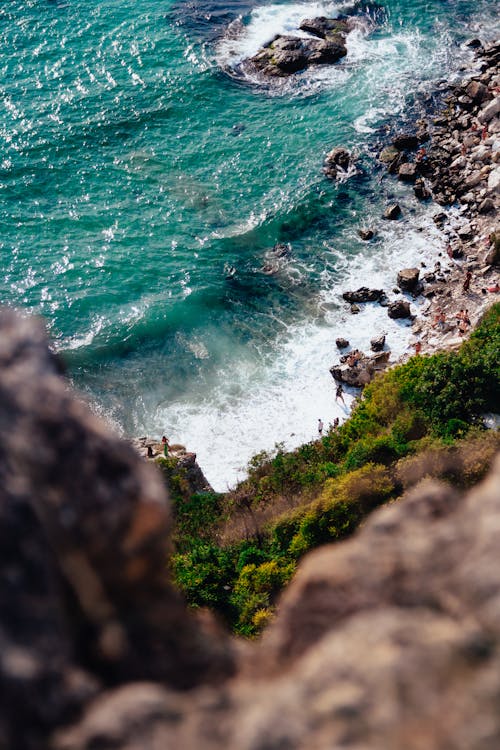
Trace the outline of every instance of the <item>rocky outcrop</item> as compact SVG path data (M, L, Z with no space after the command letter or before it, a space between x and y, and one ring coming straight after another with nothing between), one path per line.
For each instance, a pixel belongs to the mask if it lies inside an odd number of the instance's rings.
M336 147L326 155L324 162L323 171L326 176L330 179L336 179L339 175L347 172L352 164L352 158L350 152L341 147Z
M330 368L330 372L333 378L337 381L356 388L362 388L371 382L376 373L381 372L388 366L391 352L375 349L376 353L372 355L367 355L361 352L352 353L341 358L341 363Z
M397 283L400 288L404 291L408 291L412 292L417 288L419 281L419 273L420 273L418 268L408 268L399 270L397 277Z
M169 583L166 568L171 523L169 506L160 477L127 443L118 439L73 396L59 374L58 362L50 351L41 324L5 310L0 314L0 560L0 693L3 699L0 714L0 747L35 749L45 746L42 739L54 726L71 720L88 699L107 686L134 680L155 680L174 688L184 688L221 679L232 671L232 659L229 644L206 632L186 609L182 599Z
M225 746L240 750L357 748L419 750L423 747L439 750L496 750L500 741L498 698L500 691L500 619L498 603L499 572L500 463L482 485L464 495L443 484L426 481L401 501L373 513L355 536L346 542L327 546L307 556L285 594L275 620L259 643L249 646L238 680L222 688L203 689L184 696L152 683L132 684L106 693L91 705L80 722L53 735L51 750L135 750L150 747L217 750Z
M260 73L267 77L282 77L291 75L314 65L322 65L335 63L347 54L344 33L326 31L326 24L322 24L326 35L320 38L318 33L313 37L299 37L288 35L279 35L255 55L246 62L252 66ZM305 22L312 27L314 21L318 22L319 29L321 18ZM333 19L322 19L326 22L335 23Z
M388 208L384 211L383 218L387 220L395 220L400 217L402 212L400 206L397 204L392 204L387 207Z
M361 287L354 291L347 291L342 294L344 300L350 303L379 302L385 298L385 291L377 289L372 289L365 287Z

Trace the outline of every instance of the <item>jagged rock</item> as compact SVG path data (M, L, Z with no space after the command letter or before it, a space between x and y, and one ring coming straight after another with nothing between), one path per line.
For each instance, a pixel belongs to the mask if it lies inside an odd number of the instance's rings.
M300 24L298 28L322 39L326 39L337 36L340 34L346 34L352 27L352 23L347 19L331 19L323 16L310 19L304 19Z
M263 74L270 77L278 77L287 76L302 70L310 65L329 64L336 62L347 54L347 49L345 45L345 37L339 33L325 39L305 38L283 35L278 35L271 42L248 61L252 65Z
M417 136L413 134L407 133L401 133L394 139L393 144L394 148L400 151L410 150L414 150L418 148L419 142Z
M472 80L468 85L466 89L467 95L472 99L474 103L478 104L482 103L485 99L489 97L488 88L482 83L478 81Z
M413 162L409 162L403 164L399 167L398 176L401 181L408 182L414 182L417 175L416 166Z
M398 149L393 146L388 146L383 149L380 153L378 158L382 163L389 164L399 157L400 153Z
M485 214L490 213L495 210L495 205L493 201L489 198L486 198L479 204L478 209L478 213L481 214Z
M398 272L397 279L398 286L405 291L414 291L418 285L420 272L418 268L406 268L408 269L403 269Z
M1 492L0 515L0 688L3 700L0 715L0 744L33 750L46 746L42 738L54 725L68 721L102 685L127 681L154 679L179 689L223 678L232 671L232 657L228 646L204 631L186 609L182 599L171 586L165 571L171 525L169 507L160 476L130 445L114 436L70 391L59 375L57 359L50 352L42 325L6 309L0 315L0 456Z
M370 289L366 287L361 287L354 291L347 291L342 294L344 300L350 303L361 303L379 301L385 296L385 292L383 290L375 289Z
M384 333L382 335L372 338L370 343L371 351L378 352L382 351L385 345L386 338Z
M362 240L367 241L371 240L374 236L375 232L371 229L367 229L362 228L358 229L358 234Z
M361 310L361 309L358 304L353 303L352 305L351 303L350 310L351 314L358 314Z
M479 123L485 124L489 123L494 117L500 113L500 96L498 96L483 107L478 116Z
M343 349L348 347L349 345L349 341L344 338L340 337L336 339L336 345L338 349Z
M491 194L495 193L500 195L500 167L497 167L491 171L488 178L488 192Z
M411 318L410 305L407 301L399 300L393 302L388 305L388 316L394 319L398 319Z
M398 219L401 215L401 207L397 204L391 204L385 211L382 218L389 220L394 220Z
M339 170L346 171L349 167L351 163L351 154L344 148L340 147L336 147L327 154L325 158L323 170L326 176L330 179L334 179L338 176Z
M414 193L418 200L428 200L431 196L431 192L427 189L423 180L419 178L416 181L414 187Z

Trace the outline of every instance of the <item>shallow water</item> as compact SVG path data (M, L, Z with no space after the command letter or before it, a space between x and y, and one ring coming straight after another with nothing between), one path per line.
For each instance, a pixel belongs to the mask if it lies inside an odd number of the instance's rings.
M334 339L343 334L364 348L373 334L386 330L391 348L400 353L408 346L409 328L390 321L382 307L370 306L352 317L339 297L342 290L356 284L393 286L398 267L434 257L440 243L430 219L434 207L419 206L410 192L378 169L373 157L385 136L384 128L420 110L437 80L453 76L472 56L462 43L473 35L492 39L498 31L496 2L387 2L381 11L370 10L378 23L373 33L354 32L349 38L348 55L342 63L269 86L241 76L240 62L275 33L290 29L305 16L342 13L347 3L160 2L151 0L108 3L87 0L84 8L66 0L13 0L0 6L0 131L4 145L0 157L1 301L45 315L56 346L68 361L73 380L95 407L126 434L167 435L195 450L209 478L219 489L231 484L253 453L283 440L289 447L314 437L318 416L326 423L346 412L335 400L329 367L336 358ZM359 172L339 186L327 182L320 171L325 152L340 143L357 152ZM395 196L401 201L405 219L396 223L379 220L384 207ZM375 243L362 243L356 234L359 225L373 225L379 232ZM291 257L277 260L271 252L275 242L290 243Z

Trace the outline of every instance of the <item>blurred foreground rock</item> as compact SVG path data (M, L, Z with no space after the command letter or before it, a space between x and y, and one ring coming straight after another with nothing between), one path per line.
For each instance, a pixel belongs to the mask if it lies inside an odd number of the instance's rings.
M167 583L165 552L170 517L158 475L126 445L115 438L65 389L40 327L9 312L0 317L0 469L2 473L0 599L0 749L70 750L221 750L334 750L499 750L500 734L500 461L482 484L464 494L436 482L424 482L401 501L374 512L352 539L317 550L306 558L282 600L277 617L259 642L236 648L187 614L180 598Z
M170 513L161 478L126 443L117 439L69 390L58 372L57 360L49 351L42 324L5 310L0 314L0 621L0 748L42 748L41 737L55 726L72 717L88 698L104 687L131 680L152 679L182 689L227 675L232 670L228 646L207 635L187 612L181 598L168 582L167 561Z

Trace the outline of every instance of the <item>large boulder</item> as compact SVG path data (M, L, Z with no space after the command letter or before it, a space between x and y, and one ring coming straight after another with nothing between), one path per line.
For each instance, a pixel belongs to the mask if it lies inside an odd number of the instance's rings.
M404 300L398 300L393 302L388 305L388 317L395 319L400 319L411 318L410 306L408 302Z
M397 284L402 290L412 292L417 288L419 281L419 276L420 272L418 268L406 268L399 271L397 277Z
M397 204L392 204L387 207L388 208L384 211L383 218L387 220L396 220L400 217L402 212L400 206Z
M299 29L322 39L329 39L338 37L338 35L344 35L351 30L353 23L352 19L333 19L322 16L309 19L305 19L299 24Z
M52 726L69 720L103 686L131 680L156 680L179 689L225 678L233 669L229 646L207 632L187 610L180 595L171 586L166 568L171 524L170 507L159 473L139 457L131 445L119 439L73 395L59 373L60 367L50 350L42 325L8 310L0 314L0 692L3 701L0 716L0 746L33 750L46 746L42 739Z
M399 151L414 150L418 148L419 142L418 138L415 134L411 133L400 133L394 138L392 146Z
M336 62L347 54L347 49L345 45L345 37L339 33L321 38L314 38L296 37L292 35L278 35L267 45L248 61L258 71L268 77L281 77L290 75L300 71L312 65L318 65L331 64Z

